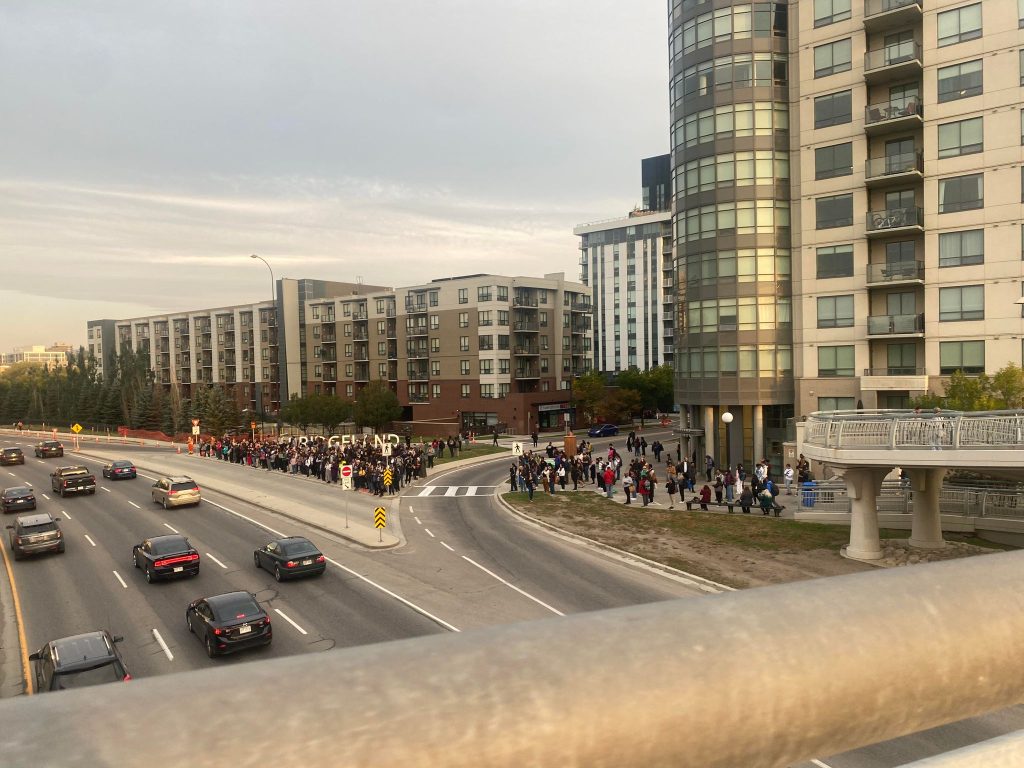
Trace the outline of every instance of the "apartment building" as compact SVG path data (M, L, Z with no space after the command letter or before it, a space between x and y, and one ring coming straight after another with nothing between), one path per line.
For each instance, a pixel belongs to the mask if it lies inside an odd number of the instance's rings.
M570 391L572 377L591 370L591 303L586 285L565 281L562 272L538 278L483 274L437 279L425 284L359 296L309 302L306 320L306 357L313 365L306 389L354 399L369 381L385 380L406 409L407 418L418 420L458 421L466 428L485 432L501 424L516 432L563 426L572 406Z
M990 373L1021 358L1024 327L1016 300L1022 295L1024 236L1024 90L1024 3L933 0L826 0L762 3L721 3L674 0L669 9L676 246L684 356L677 356L677 392L693 426L704 429L704 450L730 462L781 454L782 427L787 416L819 410L865 407L900 407L924 391L939 391L951 372ZM720 417L733 414L731 428Z
M672 233L670 154L642 159L643 206L625 216L576 226L573 233L580 238L580 282L589 286L594 312L594 369L607 373L614 373L636 367L644 371L663 364L673 365L676 304Z
M56 343L50 346L38 345L19 347L15 347L12 352L0 354L0 371L18 363L28 362L51 369L57 366L66 365L74 351L73 347L68 344Z

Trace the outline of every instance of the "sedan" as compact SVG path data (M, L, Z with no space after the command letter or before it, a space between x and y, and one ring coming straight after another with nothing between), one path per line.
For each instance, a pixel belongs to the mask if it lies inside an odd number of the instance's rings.
M0 466L12 465L25 463L25 457L21 447L8 447L0 450Z
M269 646L273 638L270 618L257 602L254 595L246 591L237 591L198 599L189 604L186 610L186 621L189 631L197 635L204 644L208 656L212 657L256 646Z
M151 583L157 579L172 578L198 575L200 566L200 558L198 553L184 536L174 534L152 537L134 546L132 554L134 568L141 568L144 572L147 582Z
M137 472L136 468L132 462L127 460L116 460L103 466L102 474L104 478L113 479L133 479L137 477Z
M16 486L4 489L0 501L4 513L36 509L36 500L33 489L27 486Z
M275 540L254 551L254 563L257 568L263 568L273 573L276 580L280 582L284 579L323 574L326 566L325 556L305 537L287 537Z
M588 434L589 437L605 437L618 435L619 431L618 427L613 424L602 424L593 426L589 429Z
M34 449L34 453L37 458L60 457L64 457L64 450L63 446L59 441L52 440L38 442Z

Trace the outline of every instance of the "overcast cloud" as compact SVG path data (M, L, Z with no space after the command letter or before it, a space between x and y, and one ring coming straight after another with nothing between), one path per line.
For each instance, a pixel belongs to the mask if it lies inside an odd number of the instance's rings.
M5 0L0 6L0 290L5 321L0 328L0 350L61 340L84 344L86 320L233 304L269 296L269 275L247 255L255 252L270 260L278 277L309 277L398 286L472 272L536 275L559 270L576 279L578 242L570 230L577 223L621 215L640 202L640 158L668 151L665 2L624 3L607 0L377 0L201 1Z

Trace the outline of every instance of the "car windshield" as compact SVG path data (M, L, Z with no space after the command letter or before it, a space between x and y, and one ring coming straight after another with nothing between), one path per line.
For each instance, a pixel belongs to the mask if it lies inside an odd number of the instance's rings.
M57 674L55 688L59 690L85 687L124 680L124 673L119 664L113 660L104 660L99 666L79 671Z
M56 530L56 525L52 522L43 524L23 526L20 532L24 535L29 535L48 532Z
M217 620L227 622L235 620L253 617L259 614L261 610L256 602L248 595L227 596L211 606Z
M32 494L32 489L27 487L13 487L5 490L3 494L4 498L10 498Z
M297 540L293 541L281 542L280 547L281 552L284 556L295 557L305 555L313 555L318 554L317 550L308 540Z
M169 537L166 539L151 541L152 553L156 555L161 555L185 551L190 548L186 539L182 537Z
M132 466L131 462L127 461L116 461L111 465L116 468L127 468Z
M172 484L171 488L176 491L197 490L197 486L195 482L177 482Z
M21 448L6 448L2 450L4 454L12 454L16 455L21 453Z

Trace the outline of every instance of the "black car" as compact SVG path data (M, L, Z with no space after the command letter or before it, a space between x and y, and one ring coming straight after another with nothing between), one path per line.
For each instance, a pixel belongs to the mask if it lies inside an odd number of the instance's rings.
M38 442L33 450L37 458L58 457L64 457L64 450L63 446L60 442L53 440Z
M132 680L116 647L123 638L110 635L105 629L51 641L28 657L33 663L35 689L38 693Z
M25 464L25 457L21 447L8 447L0 450L0 466L21 464Z
M204 644L208 656L212 657L252 647L269 645L272 640L272 630L270 618L260 606L253 594L245 591L237 591L198 599L190 603L186 611L186 621L190 632L196 634Z
M200 558L198 553L191 545L186 537L175 534L148 538L139 544L133 546L132 554L134 567L141 568L144 572L147 582L152 583L154 580L198 575L200 566Z
M289 578L324 574L326 565L325 556L305 537L288 537L274 540L254 551L254 563L257 568L263 568L273 573L277 581Z
M604 424L592 426L588 431L588 437L605 437L618 435L619 431L618 427L615 424Z
M132 462L127 460L116 460L104 465L102 472L103 477L109 479L133 479L137 477L137 472L136 468Z
M65 542L58 521L47 513L33 514L17 517L14 525L5 526L10 530L10 547L16 560L20 560L23 556L47 552L65 553Z
M17 486L4 489L0 498L0 504L4 513L36 509L36 500L33 489L27 486Z

